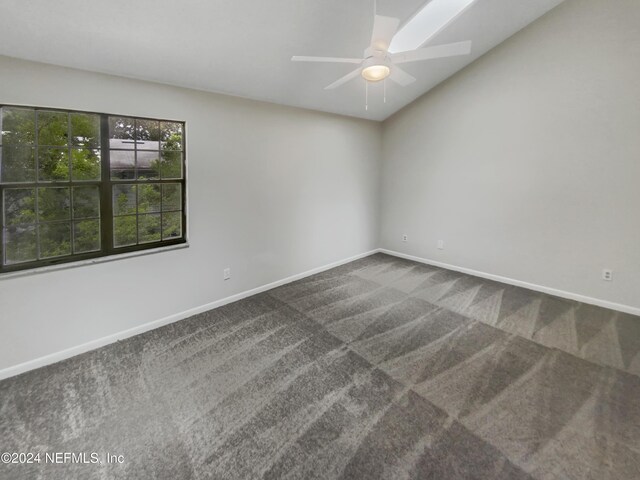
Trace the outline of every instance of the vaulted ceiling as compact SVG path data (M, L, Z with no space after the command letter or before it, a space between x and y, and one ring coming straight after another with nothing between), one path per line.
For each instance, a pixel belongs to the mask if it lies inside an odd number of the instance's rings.
M406 88L387 83L387 102L383 103L382 84L373 84L369 90L369 108L365 111L365 84L361 77L336 90L327 91L323 88L353 69L353 65L292 63L289 59L294 55L361 57L370 40L373 18L373 0L113 0L102 2L82 0L1 0L0 5L0 54L30 60L135 78L375 120L383 120L467 65L563 1L559 0L478 0L453 23L430 41L428 45L473 40L472 55L407 64L404 69L419 80ZM378 14L400 18L403 24L425 4L426 0L378 0Z

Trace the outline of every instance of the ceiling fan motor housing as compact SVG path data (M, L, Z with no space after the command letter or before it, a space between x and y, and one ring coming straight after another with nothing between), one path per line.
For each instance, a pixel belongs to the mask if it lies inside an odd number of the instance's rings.
M365 59L362 64L362 67L365 68L372 66L386 66L391 68L392 64L388 57L384 56L385 57L370 57Z
M372 46L365 49L364 54L364 59L373 58L383 59L388 58L388 51L383 49L374 48L373 46Z

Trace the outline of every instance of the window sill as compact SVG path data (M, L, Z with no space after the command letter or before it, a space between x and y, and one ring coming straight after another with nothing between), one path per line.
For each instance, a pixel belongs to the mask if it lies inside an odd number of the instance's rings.
M189 243L183 243L175 245L167 246L156 248L106 256L91 259L72 262L35 268L27 270L21 270L13 272L8 272L0 274L0 281L2 280L26 276L36 275L56 271L76 268L84 266L104 263L116 261L130 258L143 256L170 251L189 248Z

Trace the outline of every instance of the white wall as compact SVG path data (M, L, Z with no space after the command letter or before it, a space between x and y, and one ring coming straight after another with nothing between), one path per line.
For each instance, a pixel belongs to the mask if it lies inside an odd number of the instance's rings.
M640 307L640 4L638 0L568 0L485 56L385 122L383 136L381 246L399 252L634 307ZM608 284L600 279L603 267L614 269L614 281ZM445 241L445 250L436 249L439 238ZM409 242L403 243L400 235L407 233Z
M102 264L0 280L0 369L73 347L302 272L372 250L377 247L378 196L381 141L381 124L251 101L0 57L0 103L25 104L183 120L187 121L189 248ZM221 270L232 267L233 279L223 282Z

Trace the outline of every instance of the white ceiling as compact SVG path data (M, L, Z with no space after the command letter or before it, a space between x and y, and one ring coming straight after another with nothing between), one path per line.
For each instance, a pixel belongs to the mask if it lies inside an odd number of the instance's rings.
M402 66L419 81L405 88L387 82L387 104L382 103L382 84L371 85L368 112L364 107L364 81L360 78L336 90L325 91L324 87L353 69L353 65L292 63L289 58L294 55L361 57L370 40L373 18L373 0L113 0L97 2L86 0L0 0L0 54L19 58L136 78L375 120L383 120L562 2L564 0L479 0L452 24L432 40L428 45L473 40L472 56L427 61ZM378 0L378 14L400 18L403 24L424 4L426 0Z

